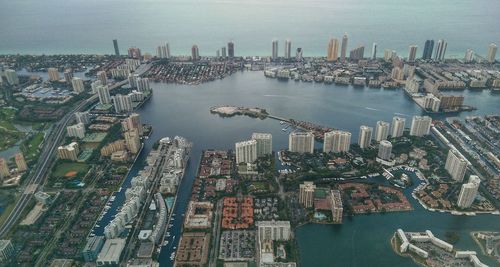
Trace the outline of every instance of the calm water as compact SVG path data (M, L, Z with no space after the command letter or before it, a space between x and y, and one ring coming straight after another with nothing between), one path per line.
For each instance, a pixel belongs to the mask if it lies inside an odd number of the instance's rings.
M379 57L385 48L393 49L406 56L410 45L414 43L419 45L418 55L422 54L424 41L429 38L438 39L443 38L448 41L448 56L457 55L463 56L467 48L473 48L478 53L484 55L490 42L500 43L500 15L500 0L471 1L467 0L418 1L406 0L381 0L377 1L361 0L344 1L340 0L256 0L252 1L234 0L69 0L65 1L51 0L42 1L34 0L10 1L4 0L0 6L0 53L33 53L40 54L77 53L113 53L112 39L118 38L122 54L130 46L136 46L153 53L155 46L169 39L173 54L189 54L191 45L197 42L201 55L215 55L215 51L231 39L236 42L236 55L269 55L273 37L280 40L280 54L283 54L284 39L289 38L293 41L293 51L297 47L304 47L304 56L325 55L327 42L331 35L340 38L345 31L350 35L349 48L362 44L366 45L366 56L370 53L372 41L379 43Z
M139 111L143 121L154 126L153 136L148 140L145 152L149 151L151 143L164 136L182 135L194 143L191 161L181 187L181 192L175 212L177 214L171 234L176 236L175 242L171 241L161 254L162 266L171 266L169 257L180 235L181 216L190 196L191 185L194 179L202 150L211 148L224 149L232 149L235 142L249 138L252 132L261 131L273 133L273 149L277 150L288 146L288 134L281 131L280 122L270 119L262 120L243 117L224 118L208 113L211 106L225 104L263 107L275 115L316 122L325 125L352 131L355 141L360 124L375 125L376 121L381 119L389 121L396 114L409 117L421 113L420 108L404 95L401 90L363 89L311 83L282 82L265 78L261 72L245 72L236 74L225 79L195 86L162 84L153 84L155 97ZM296 234L300 248L302 266L412 266L412 261L406 258L400 258L390 250L389 238L398 227L411 231L417 231L429 229L440 235L449 230L459 230L462 236L459 247L463 249L475 249L471 239L467 237L468 231L481 229L500 230L499 216L457 217L443 214L429 213L415 204L416 211L409 213L397 213L381 215L359 216L345 220L343 225L335 226L309 225L299 228ZM492 95L488 90L455 92L466 94L466 102L479 106L480 110L460 115L500 113L498 102L499 95Z

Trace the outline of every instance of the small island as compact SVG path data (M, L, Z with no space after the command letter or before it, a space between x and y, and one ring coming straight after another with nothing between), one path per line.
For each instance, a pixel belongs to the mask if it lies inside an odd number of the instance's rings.
M222 117L231 117L239 115L248 116L253 118L257 118L264 119L268 117L268 112L264 109L256 107L252 108L243 107L229 106L215 106L217 107L212 107L210 108L210 112L214 114L217 114Z

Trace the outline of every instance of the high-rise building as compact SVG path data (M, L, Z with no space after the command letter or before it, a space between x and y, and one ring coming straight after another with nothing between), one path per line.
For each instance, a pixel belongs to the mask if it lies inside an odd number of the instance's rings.
M393 51L389 49L385 49L384 52L384 60L387 62L391 61L395 55L394 56L394 51Z
M101 105L110 104L111 102L111 97L109 91L109 89L107 85L102 85L97 87L97 92L99 97L99 101Z
M10 176L10 172L8 167L7 160L4 158L0 158L0 182L5 178Z
M227 57L226 48L227 47L222 47L221 50L222 57L226 58Z
M17 169L19 172L23 172L27 170L27 165L24 157L22 153L20 152L15 154L15 161L17 168Z
M192 46L191 53L191 57L193 61L195 61L199 60L199 50L197 45L196 44Z
M11 240L7 239L5 240L0 240L0 262L2 262L4 263L9 261L16 253L16 251L13 245L12 244Z
M100 80L96 80L92 82L91 83L91 88L92 94L94 94L98 93L98 87L101 86L102 86L102 84Z
M438 40L436 49L434 57L434 60L441 61L443 61L444 60L447 47L447 42L443 41L445 40L439 39L441 40Z
M6 69L4 72L5 78L6 76L7 82L11 85L18 85L19 83L19 79L17 74L15 70L10 69Z
M258 235L259 240L264 241L286 241L290 239L292 231L291 230L291 226L289 221L277 221L274 220L270 221L262 221L256 222L257 229Z
M289 136L289 152L304 153L313 153L314 151L314 134L311 132L292 132Z
M360 128L358 139L358 144L361 149L364 149L370 147L373 129L374 128L363 125Z
M85 90L83 81L82 79L77 77L73 77L71 81L72 87L74 92L78 94L82 93Z
M140 151L141 147L140 139L140 135L137 129L133 129L124 133L125 141L128 149L131 153L136 154Z
M272 153L272 135L269 133L253 133L252 136L252 140L256 140L257 144L257 157L261 157L267 155L271 155Z
M391 137L396 138L394 137L399 137L403 136L405 125L405 123L406 119L404 118L395 116L392 121L391 128L391 134L390 132Z
M314 192L315 192L316 187L313 182L305 181L304 183L299 185L299 203L301 203L305 208L309 208L313 207Z
M392 151L392 143L386 140L382 140L379 145L378 154L378 158L382 159L387 161L390 160Z
M297 48L296 53L296 61L302 61L303 56L303 52L302 48Z
M76 137L82 139L85 137L86 130L85 129L85 125L82 123L77 123L77 124L69 126L65 129L67 129L67 135L70 137Z
M255 140L249 140L247 141L237 142L235 145L236 162L237 164L244 163L252 163L256 161L257 159L257 141Z
M464 57L464 62L466 63L470 63L474 61L474 51L471 49L467 49Z
M340 57L341 61L345 61L347 55L348 37L347 33L346 32L343 36L341 44L341 53ZM352 58L351 59L352 61Z
M433 94L429 93L425 98L424 101L424 108L428 110L430 110L434 112L438 112L440 108L440 103L441 103L440 99Z
M143 92L150 91L151 89L149 81L149 78L143 78L138 76L135 78L136 86L136 87L139 92Z
M273 39L272 42L272 59L275 60L278 58L278 41L277 39Z
M71 83L73 78L73 73L71 69L66 69L64 72L64 79L66 83Z
M349 56L350 60L355 61L360 60L364 58L364 46L360 46L350 51L350 55Z
M478 191L479 187L481 181L479 177L475 175L470 175L468 183L463 184L461 188L461 190L458 197L457 206L461 208L469 208L472 204L474 201Z
M291 57L291 40L287 39L285 41L284 56L286 59L290 59Z
M402 68L398 67L394 67L391 72L391 78L395 80L404 80L404 70Z
M73 142L68 145L63 146L59 146L58 149L57 154L59 159L66 159L70 160L75 161L78 159L79 149L79 147L78 143L74 142Z
M170 50L169 43L165 43L164 45L161 45L157 47L156 52L156 56L159 58L169 58L170 56Z
M120 56L119 47L118 48L118 43L117 39L114 39L113 42L115 56Z
M445 168L452 178L454 180L458 182L462 182L465 175L468 163L466 159L459 151L454 148L453 148L448 151L447 159L445 164Z
M372 50L371 59L375 60L377 56L377 45L378 47L377 43L374 42L372 46Z
M428 135L430 131L430 127L432 122L432 118L428 116L414 116L412 120L412 122L410 130L410 135L412 136L416 136L421 137L425 135Z
M75 112L75 118L77 123L82 123L86 125L90 123L90 116L89 112L85 111L87 112Z
M128 95L124 95L118 94L113 97L114 106L115 110L116 113L129 112L133 110L133 107L131 97Z
M409 48L408 62L414 62L416 58L417 49L417 45L411 45Z
M230 41L230 43L229 41L227 45L228 49L228 54L229 58L234 58L235 53L234 48L235 50L234 46L234 42Z
M422 59L429 60L432 58L432 55L434 47L434 40L426 40L424 47L423 56L422 54Z
M418 80L414 78L408 78L406 81L405 88L406 92L411 93L409 94L414 94L419 92L420 84L419 80Z
M495 61L497 50L497 45L494 43L492 43L489 45L487 59L489 63L494 63Z
M323 152L327 153L332 152L336 153L345 152L349 151L350 147L351 139L351 134L350 132L335 130L330 132L326 132L324 136L323 148Z
M332 218L333 223L340 224L342 223L343 210L343 206L341 194L340 190L331 190L330 193Z
M128 56L129 58L138 59L140 60L142 58L141 54L141 50L139 48L135 47L130 47L128 50Z
M100 83L103 85L107 85L107 75L106 71L98 71L96 75L97 79L102 82Z
M329 40L327 54L327 61L335 61L339 58L338 57L339 44L337 39L332 38L332 39Z
M382 140L386 140L389 134L390 128L390 123L382 121L377 121L375 131L375 139L377 142L381 142Z
M133 130L136 129L141 137L144 134L144 130L140 119L140 115L136 113L132 113L132 114L121 122L122 126L122 131L125 132Z
M48 72L49 80L52 81L59 81L60 79L59 73L57 68L48 68Z

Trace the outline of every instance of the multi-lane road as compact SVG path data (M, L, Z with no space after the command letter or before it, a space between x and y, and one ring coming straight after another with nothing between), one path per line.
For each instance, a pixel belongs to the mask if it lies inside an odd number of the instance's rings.
M39 185L43 183L53 159L57 148L64 137L66 132L66 127L73 122L75 112L83 111L88 108L98 100L98 95L94 95L81 102L69 112L58 122L54 125L50 134L45 140L42 152L39 157L37 164L33 167L34 169L25 184L25 189L23 193L16 203L14 208L9 215L0 228L0 238L5 236L19 219L23 212ZM136 74L141 75L149 69L150 65L142 65L136 70ZM110 90L120 87L128 83L128 79L114 84L109 87Z

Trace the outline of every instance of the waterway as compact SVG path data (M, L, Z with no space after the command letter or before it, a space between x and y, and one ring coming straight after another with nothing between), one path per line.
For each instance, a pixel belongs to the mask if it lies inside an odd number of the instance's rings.
M234 40L236 55L271 55L271 39L276 38L280 40L279 51L283 56L285 38L291 38L293 53L298 46L304 48L304 56L325 56L328 40L332 36L340 39L346 31L349 35L349 50L364 43L366 55L370 55L372 42L379 43L378 55L382 57L384 48L396 50L401 55L408 55L408 45L415 44L419 46L418 56L422 53L425 40L442 38L448 41L447 56L457 55L462 58L467 48L471 48L481 55L485 55L490 42L500 43L500 15L500 0L490 0L473 1L467 0L422 0L417 2L410 0L380 0L376 1L358 0L345 1L341 0L255 0L251 1L229 0L64 0L25 0L21 1L2 1L0 16L1 25L9 25L0 29L0 54L34 53L43 54L114 53L112 39L118 39L121 53L125 53L129 46L139 46L143 51L153 53L156 46L169 40L172 54L177 55L189 55L192 44L197 43L202 56L212 55L230 40Z
M273 134L273 150L277 150L288 147L288 132L283 132L279 121L268 119L263 120L244 117L222 118L209 112L210 107L222 104L265 108L272 114L302 120L351 131L355 142L360 124L374 126L377 120L391 121L394 115L404 116L411 121L411 116L422 114L421 109L400 90L390 90L296 82L292 81L285 82L265 78L261 72L239 72L227 78L195 86L153 83L154 95L148 104L143 106L139 111L142 121L154 127L153 133L146 143L143 155L148 154L154 141L166 136L180 135L194 143L188 168L181 185L174 213L176 214L168 246L161 251L161 266L172 266L170 256L179 239L183 219L182 215L190 198L192 183L195 177L202 149L232 149L235 142L250 138L252 132L268 132ZM302 266L413 266L411 259L399 257L391 251L389 240L393 232L398 228L410 231L433 230L439 237L447 231L459 231L461 238L457 246L461 249L476 249L472 240L467 235L470 230L500 230L499 217L487 215L472 217L450 215L425 211L413 202L416 210L408 213L390 213L382 215L373 214L346 218L343 225L306 225L297 229L296 236L300 250ZM466 90L453 93L465 95L465 102L475 105L480 109L475 111L462 113L458 116L493 114L500 114L499 96L487 90L477 91ZM131 173L135 172L141 167L140 158ZM175 242L171 241L175 235Z

